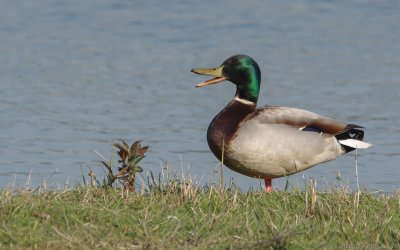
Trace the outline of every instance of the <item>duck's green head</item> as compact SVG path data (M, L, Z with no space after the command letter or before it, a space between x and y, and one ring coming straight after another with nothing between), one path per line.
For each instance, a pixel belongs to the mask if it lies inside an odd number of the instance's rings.
M200 68L192 69L192 72L203 75L213 76L214 78L207 80L196 85L196 87L202 87L208 85L215 84L226 80L230 81L236 85L237 87L236 95L240 98L256 103L258 98L261 78L261 73L258 64L250 57L246 55L235 55L225 60L221 66L213 68Z

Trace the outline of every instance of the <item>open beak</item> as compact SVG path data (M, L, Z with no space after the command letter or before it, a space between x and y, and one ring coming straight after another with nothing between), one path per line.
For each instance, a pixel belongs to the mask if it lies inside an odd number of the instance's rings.
M223 66L220 66L216 68L196 68L191 70L191 72L198 74L203 75L213 76L215 78L210 79L200 83L195 86L196 88L205 86L218 83L223 81L227 79L222 73Z

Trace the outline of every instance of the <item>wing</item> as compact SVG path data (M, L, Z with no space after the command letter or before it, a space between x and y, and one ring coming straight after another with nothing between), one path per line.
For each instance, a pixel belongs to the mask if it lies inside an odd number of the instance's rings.
M277 106L266 106L257 109L253 114L245 120L251 120L255 119L262 124L278 124L285 125L297 128L304 131L311 131L333 135L338 135L355 128L363 128L360 126L352 124L348 124L325 117L321 116L317 114L306 110L294 108Z

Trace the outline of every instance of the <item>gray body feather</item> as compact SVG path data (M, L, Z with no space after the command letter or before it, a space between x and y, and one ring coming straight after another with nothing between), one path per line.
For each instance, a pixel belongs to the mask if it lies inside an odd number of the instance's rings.
M230 160L229 167L236 171L252 177L263 178L276 178L293 174L324 162L332 160L345 152L334 135L312 131L305 131L302 129L313 121L324 119L330 122L335 122L341 125L343 124L305 110L285 107L265 107L257 111L255 115L251 115L240 124L238 129L230 143L227 149L226 155Z

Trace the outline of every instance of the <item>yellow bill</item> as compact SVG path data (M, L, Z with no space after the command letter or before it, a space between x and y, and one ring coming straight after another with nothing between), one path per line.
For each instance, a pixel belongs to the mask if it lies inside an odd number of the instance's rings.
M210 79L200 83L195 86L196 88L205 86L218 83L223 81L227 79L223 74L222 72L223 66L220 66L216 68L196 68L191 70L191 72L198 74L203 75L213 76L215 78Z

